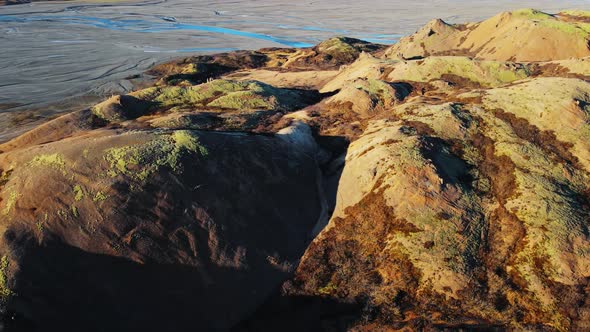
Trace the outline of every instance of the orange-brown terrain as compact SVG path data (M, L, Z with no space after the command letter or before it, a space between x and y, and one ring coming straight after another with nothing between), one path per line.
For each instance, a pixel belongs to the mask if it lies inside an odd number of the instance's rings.
M493 330L589 331L590 327L590 12L565 11L554 16L530 9L503 13L479 23L452 25L437 19L391 47L348 38L334 38L307 49L265 49L187 58L157 65L149 72L158 78L154 86L109 98L91 108L64 115L0 145L0 291L3 326L6 330L73 331L370 331L474 329Z

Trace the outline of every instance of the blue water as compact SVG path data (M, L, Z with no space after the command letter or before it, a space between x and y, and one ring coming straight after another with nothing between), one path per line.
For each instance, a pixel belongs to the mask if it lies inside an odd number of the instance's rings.
M175 18L169 17L158 17L159 21L153 21L138 19L120 19L116 20L112 19L77 15L45 15L41 16L31 15L20 16L8 15L0 15L0 22L15 23L43 22L70 25L83 25L97 28L120 31L129 31L147 33L159 33L173 31L197 31L236 36L268 41L295 48L306 47L310 47L316 44L298 40L293 40L276 36L233 29L220 26L200 25L177 22ZM293 30L334 32L345 36L349 32L345 30L334 30L311 26L306 26L300 27L288 25L277 25L277 29ZM395 42L399 36L397 35L374 35L362 39L372 42L387 44L391 44ZM189 52L190 49L182 49L181 52ZM273 23L260 22L260 24L271 24Z
M152 48L152 49L148 48L144 48L144 52L149 53L201 53L203 52L210 53L229 52L239 50L236 48L222 47L216 48L218 47L192 47L190 48L183 48L171 50L159 49Z
M64 24L69 24L84 25L99 28L121 31L128 31L150 33L155 33L173 31L199 31L231 35L269 41L284 45L291 47L309 47L314 45L309 43L291 40L286 39L269 35L237 30L223 27L188 24L167 21L163 22L154 22L146 20L134 19L126 19L116 20L103 18L84 16L66 16L62 15L58 16L50 16L46 15L40 16L22 16L0 15L0 22L15 23L42 22L50 22Z

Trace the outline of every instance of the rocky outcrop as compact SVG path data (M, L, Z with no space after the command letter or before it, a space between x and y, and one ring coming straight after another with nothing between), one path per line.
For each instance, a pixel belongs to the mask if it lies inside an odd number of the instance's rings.
M410 329L446 329L585 330L590 326L589 305L587 299L589 264L586 253L589 247L588 218L590 208L587 134L590 88L587 78L586 58L559 60L559 55L553 55L538 63L483 60L457 56L432 56L422 59L381 59L366 54L344 68L321 90L338 92L312 109L332 124L319 127L331 135L337 133L351 138L338 188L335 208L331 220L306 251L293 279L282 286L281 292L245 324L240 330L255 331L293 324L293 331L322 325L325 329L364 331ZM352 133L341 122L356 123L358 130ZM403 98L398 98L400 84L407 84ZM347 95L349 104L336 103ZM368 89L371 83L381 89Z
M577 11L567 11L554 15L547 14L533 9L524 9L511 12L504 12L482 22L456 25L451 25L439 19L432 21L413 35L404 38L384 52L386 58L404 58L408 59L438 55L457 55L470 56L482 59L506 61L543 61L585 57L590 55L588 47L590 28L587 18L587 12Z
M375 53L384 50L386 46L366 42L358 39L343 37L336 37L325 41L311 48L295 49L271 48L254 51L240 51L209 56L210 55L192 57L158 65L151 69L149 73L157 77L161 77L160 84L178 84L182 82L201 83L209 79L240 70L264 69L275 71L314 71L337 70L339 66L353 62L361 52Z
M487 91L480 104L446 103L438 105L410 104L396 108L393 112L398 119L372 121L361 137L350 145L338 190L338 200L332 220L311 245L302 259L294 283L302 293L331 297L350 302L363 301L367 316L376 318L380 324L397 326L403 321L417 328L426 320L428 325L453 327L467 322L507 326L518 329L535 328L544 325L560 330L582 330L588 327L588 308L585 303L589 262L583 252L588 251L588 171L585 160L588 147L581 147L587 124L577 121L586 118L585 109L575 106L575 101L590 91L589 83L570 79L538 79L519 85ZM515 92L528 86L537 86L541 91L528 90L525 95L539 99L539 92L551 99L530 106L546 113L542 117L516 102ZM567 132L575 122L578 130L575 142L569 139ZM498 105L497 95L512 96L510 104ZM560 86L551 95L539 87ZM567 108L577 114L566 120L563 114ZM555 124L549 127L542 124L545 120ZM551 120L553 116L561 116L561 121ZM568 127L560 129L556 122Z

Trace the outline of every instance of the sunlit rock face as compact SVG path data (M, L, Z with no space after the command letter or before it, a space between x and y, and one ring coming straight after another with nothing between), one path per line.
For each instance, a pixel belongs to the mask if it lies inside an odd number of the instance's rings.
M510 60L519 61L543 61L568 59L572 57L579 58L590 55L588 47L587 36L590 31L590 22L586 11L564 11L554 15L547 14L533 9L524 9L511 12L504 12L482 22L465 24L452 25L440 20L433 20L415 34L401 40L385 52L387 57L392 58L402 56L406 58L419 57L434 55L466 55L478 58L506 61Z

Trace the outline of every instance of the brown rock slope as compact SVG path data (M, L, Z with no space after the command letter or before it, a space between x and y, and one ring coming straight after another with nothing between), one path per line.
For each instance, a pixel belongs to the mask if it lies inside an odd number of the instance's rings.
M335 211L328 225L314 240L303 257L293 280L283 286L281 293L249 321L241 326L242 330L276 329L290 322L295 330L321 326L325 329L344 330L452 329L587 330L590 326L588 294L589 259L586 253L590 247L588 225L590 212L589 179L588 115L590 111L590 69L585 58L556 61L560 56L548 57L552 62L524 63L474 59L460 56L434 56L413 60L381 59L366 55L342 69L321 91L339 91L310 110L318 113L320 130L333 135L346 135L354 140L348 148L338 189Z
M400 326L406 323L417 328L424 324L443 327L468 322L524 328L537 328L543 325L556 329L587 329L589 320L586 300L590 262L585 252L590 249L588 238L588 148L584 133L589 129L586 120L588 110L578 106L589 101L590 85L578 79L539 79L505 88L486 91L481 103L452 102L435 105L409 103L395 109L393 117L386 120L372 121L359 139L350 145L338 190L337 206L329 225L314 241L304 256L294 282L295 288L306 294L324 295L348 301L361 301L368 316L385 325ZM550 97L533 105L529 97L540 93ZM497 99L500 92L503 97L514 95L505 105ZM514 99L520 92L525 99L520 102Z
M385 52L381 46L339 37L305 50L268 49L189 58L159 65L151 73L160 77L156 86L110 98L92 108L62 116L0 146L0 232L0 293L4 327L24 330L104 330L369 331L467 329L589 330L590 216L590 73L586 28L588 13L569 11L553 16L530 10L504 14L478 24L450 27L439 22L434 34L419 32L413 39L427 38L419 50L408 38ZM536 35L533 44L509 49L484 46L476 53L442 50L460 32L477 45L490 45L509 37L520 40L514 25ZM552 46L556 38L573 46L558 50Z

